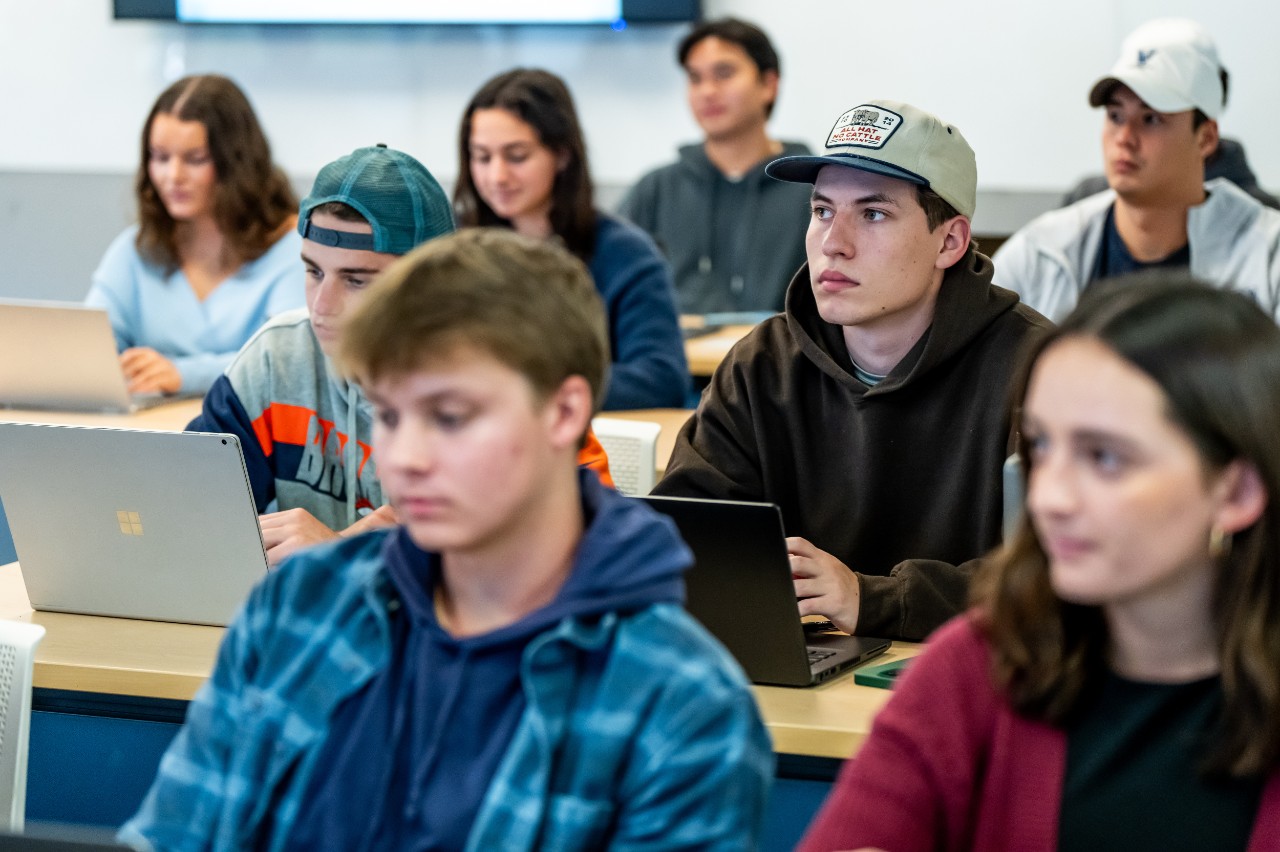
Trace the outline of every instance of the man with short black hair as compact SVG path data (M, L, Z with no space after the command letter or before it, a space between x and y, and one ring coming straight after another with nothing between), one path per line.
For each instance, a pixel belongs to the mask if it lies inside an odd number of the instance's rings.
M1093 281L1157 267L1185 267L1196 277L1219 286L1248 291L1271 315L1280 315L1280 212L1272 210L1226 179L1205 180L1205 161L1220 147L1218 120L1225 103L1225 83L1216 47L1205 29L1187 19L1157 19L1142 25L1126 39L1114 68L1092 86L1089 104L1106 108L1102 136L1105 174L1111 189L1038 217L1006 242L995 255L996 282L1019 293L1026 302L1052 319L1065 317Z
M701 143L681 147L678 161L644 175L623 200L618 211L651 234L672 264L681 312L698 313L781 310L786 283L804 260L800 237L804 230L807 195L800 187L770 180L763 172L767 162L779 156L809 153L802 143L775 141L768 136L766 125L779 93L780 61L766 34L754 25L731 17L698 24L679 44L676 57L687 74L689 107L706 137Z
M785 314L768 319L740 342L716 371L696 413L679 435L658 494L776 502L782 509L801 614L823 614L846 632L919 640L964 607L973 561L999 543L1002 526L1002 470L1012 429L1006 398L1023 347L1050 327L1045 319L1019 303L1016 295L991 285L992 264L970 241L970 222L976 203L976 156L956 127L908 104L879 99L844 111L830 130L822 155L785 157L768 164L768 175L812 187L811 216L805 243L808 261L788 288Z

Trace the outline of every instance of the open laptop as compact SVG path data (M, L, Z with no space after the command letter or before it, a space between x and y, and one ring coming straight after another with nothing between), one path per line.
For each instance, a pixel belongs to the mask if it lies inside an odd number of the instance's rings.
M211 625L226 625L268 569L255 507L238 440L233 435L135 430L0 422L0 490L31 604L35 609Z
M671 518L695 556L695 565L686 575L687 609L730 650L754 683L791 686L814 685L884 652L891 645L888 639L857 637L830 631L806 631L798 611L780 510L774 504L650 496L639 499Z
M119 362L115 340L106 310L68 303L0 299L0 407L92 411L130 412L172 400L172 396L157 394L130 395Z

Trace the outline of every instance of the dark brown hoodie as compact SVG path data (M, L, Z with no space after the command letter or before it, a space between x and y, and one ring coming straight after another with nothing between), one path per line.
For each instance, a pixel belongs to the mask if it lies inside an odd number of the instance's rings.
M973 561L1000 542L1002 515L1002 466L1012 444L1008 394L1024 347L1050 329L1049 321L1020 302L1014 293L991 285L991 259L971 249L944 277L931 328L884 380L871 389L856 378L840 327L819 317L806 265L794 277L787 292L785 313L765 321L731 351L715 374L695 414L679 434L658 494L769 501L781 506L788 535L801 536L845 562L859 575L861 594L858 633L918 641L964 607Z

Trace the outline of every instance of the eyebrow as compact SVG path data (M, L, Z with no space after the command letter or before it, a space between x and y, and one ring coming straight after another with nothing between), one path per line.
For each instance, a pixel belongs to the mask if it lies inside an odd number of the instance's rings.
M872 204L886 204L898 207L900 206L897 200L890 196L884 193L878 192L857 198L852 203L853 206ZM815 189L811 195L811 202L818 201L833 205L836 203L830 198Z
M363 274L370 275L380 273L381 269L361 267L342 267L334 271L338 273L350 275L355 274ZM304 253L301 253L301 259L305 264L319 269L321 265L310 258Z

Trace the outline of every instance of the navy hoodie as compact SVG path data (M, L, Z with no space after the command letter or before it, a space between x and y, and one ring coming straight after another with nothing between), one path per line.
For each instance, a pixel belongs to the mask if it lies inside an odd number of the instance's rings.
M440 568L439 556L417 549L403 528L388 538L383 557L403 604L392 621L392 664L337 709L289 844L290 849L459 849L464 847L470 827L525 708L520 678L520 658L529 641L569 617L591 619L610 612L631 612L656 603L683 603L683 576L693 559L668 520L600 485L595 476L579 475L586 529L570 576L553 602L514 624L481 636L453 638L436 621L432 599Z

